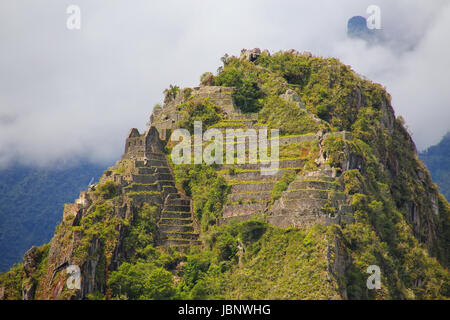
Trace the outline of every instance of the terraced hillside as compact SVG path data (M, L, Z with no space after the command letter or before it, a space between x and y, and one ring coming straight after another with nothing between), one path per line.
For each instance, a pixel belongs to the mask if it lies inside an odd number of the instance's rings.
M400 120L396 118L388 94L381 85L363 79L336 59L325 59L292 50L274 54L254 49L243 50L240 57L224 56L217 74L204 73L199 87L181 89L173 85L165 91L165 104L156 106L150 118L149 127L142 135L137 129L129 130L122 159L106 171L98 184L81 194L74 204L66 205L63 218L50 243L39 248L34 247L25 254L23 262L0 276L0 299L359 299L433 299L449 297L450 207L431 179L427 170L418 159L414 143ZM172 152L178 145L170 136L177 129L185 129L191 136L191 153L185 158L193 160L196 148L213 151L218 163L174 164ZM226 135L233 129L236 137L218 143L207 140L198 145L193 135L197 120L201 121L203 133L211 128ZM367 268L373 265L380 266L382 287L378 291L367 288ZM79 289L66 286L69 267L80 267L81 284ZM249 142L259 141L268 131L267 149ZM279 140L275 139L274 129L279 131Z

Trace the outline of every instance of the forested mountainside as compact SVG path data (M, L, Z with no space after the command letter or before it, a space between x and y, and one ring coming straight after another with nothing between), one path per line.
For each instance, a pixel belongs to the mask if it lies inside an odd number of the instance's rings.
M74 166L62 169L41 169L15 165L0 171L0 253L0 271L6 272L15 262L20 262L23 255L31 246L44 244L51 239L56 226L60 220L64 203L70 202L79 195L80 191L86 189L90 181L94 176L96 181L103 173L105 167L88 163L81 163Z
M448 132L438 144L427 149L426 151L419 153L419 159L423 161L427 167L430 172L434 182L437 184L442 194L446 197L447 201L450 199L450 132Z
M136 129L129 130L122 159L106 171L97 184L82 193L75 203L65 205L63 216L51 241L46 245L31 248L24 256L23 262L0 276L0 298L5 299L399 299L433 299L449 297L449 204L438 191L425 166L419 161L414 143L400 119L396 118L387 92L382 86L364 79L336 59L326 59L293 50L275 53L255 49L242 51L239 57L225 55L216 74L204 73L199 87L181 89L173 85L165 91L164 105L154 107L148 130L142 134ZM203 129L214 128L221 133L234 129L242 129L237 140L212 143L207 140L193 145L221 158L220 150L232 146L231 160L236 159L235 147L244 146L249 158L253 151L249 141L269 129L280 129L280 139L268 138L270 149L279 141L278 170L265 175L267 160L259 154L260 163L206 164L175 164L172 151L179 151L178 143L169 138L175 129L184 129L193 134L195 121L202 121ZM369 266L379 266L382 283L378 289L368 288ZM189 161L191 146L184 150Z

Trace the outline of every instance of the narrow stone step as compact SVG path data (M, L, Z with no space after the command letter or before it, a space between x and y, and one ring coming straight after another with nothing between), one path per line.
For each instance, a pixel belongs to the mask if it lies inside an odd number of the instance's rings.
M310 189L331 190L336 190L338 187L338 185L334 183L325 181L308 180L298 181L296 180L289 185L288 190L295 190Z
M159 230L164 233L169 232L188 233L190 233L194 231L194 229L192 225L176 225L170 224L166 225L164 224L160 224L159 226Z
M294 136L280 137L279 140L279 146L292 144L299 143L305 141L310 141L317 140L317 136L314 134L305 134L307 135Z
M162 189L160 185L156 183L152 184L142 184L134 183L124 188L124 190L126 193L133 192L141 192L152 191L156 191L160 192Z
M350 205L341 205L339 209L342 215L343 214L352 214L354 211L352 206Z
M163 186L163 191L165 195L176 192L178 191L176 187L167 185L165 186Z
M303 175L298 177L297 181L319 181L332 182L336 180L335 178L327 176L303 176Z
M300 198L296 199L282 199L283 204L286 209L290 209L295 211L296 212L303 210L321 210L328 201L329 200L322 199Z
M165 211L171 211L186 212L190 212L190 206L184 205L165 205L164 210Z
M333 220L322 214L321 213L317 214L297 214L294 216L290 213L285 213L283 214L279 214L268 217L267 220L268 223L276 225L283 228L292 227L300 227L302 228L312 226L319 224L325 224L327 225L331 223L336 223L331 221Z
M175 212L163 211L162 214L162 219L169 218L180 219L191 218L191 213L189 212Z
M177 199L168 199L167 202L167 206L190 206L190 200L179 198Z
M190 225L192 224L192 220L189 215L189 217L185 218L181 218L177 217L173 218L169 218L165 217L161 218L160 223L162 225L179 225L181 226L186 225Z
M141 160L137 160L134 162L136 167L167 167L167 161L164 157L164 159L147 159L147 161Z
M154 167L136 167L136 170L137 174L152 174L156 173L167 174L171 174L169 168L167 167L158 167L152 166Z
M168 201L177 199L181 199L182 197L180 193L176 192L172 193L167 196L167 199Z
M283 198L289 200L293 200L301 198L310 198L321 199L325 199L325 200L329 198L329 194L328 190L305 189L304 189L302 190L288 190L284 192L283 193Z
M165 154L163 153L159 153L147 152L146 155L147 158L150 159L166 160L167 158Z
M239 202L240 200L244 201L259 200L270 200L272 199L271 192L269 191L261 191L263 192L247 193L234 193L230 194L227 196L227 200L231 202Z
M270 170L274 166L278 166L274 168L280 169L293 168L303 168L304 164L306 160L304 159L289 159L285 160L273 161L271 168L271 162L267 161L261 161L263 162L258 161L258 163L254 164L250 163L240 164L235 163L232 165L239 169L244 170L260 170L261 168L264 170ZM225 169L230 166L225 166L219 167L219 170ZM275 170L274 173L276 174L279 170Z
M169 239L165 240L160 240L159 245L163 246L176 247L199 246L202 245L202 242L198 240L175 239L167 240Z
M272 182L260 182L256 183L248 183L236 184L232 185L231 189L231 193L238 193L255 192L270 191L273 189L274 183Z
M163 203L163 200L162 193L146 192L141 192L137 193L129 192L128 194L127 192L127 197L133 199L136 204L140 204L145 202L148 203L156 203L160 205L164 204Z
M261 180L268 181L276 181L280 180L283 174L283 171L279 170L272 175L262 175L260 171L248 172L239 173L233 174L227 174L225 175L225 179L230 180L253 181Z
M132 175L132 180L134 183L145 184L151 184L155 183L158 179L156 175L157 174L151 174L147 175Z
M195 233L187 232L186 233L182 232L161 232L162 238L162 240L166 240L165 239L169 240L173 239L188 240L196 240L199 238L199 234Z
M252 203L232 204L226 205L224 209L223 217L225 218L245 215L262 213L266 209L269 202L258 202L256 203Z

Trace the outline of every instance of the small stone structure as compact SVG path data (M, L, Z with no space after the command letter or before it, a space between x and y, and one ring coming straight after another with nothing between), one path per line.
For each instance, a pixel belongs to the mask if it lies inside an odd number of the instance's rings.
M187 98L196 99L208 98L213 103L221 107L222 111L228 116L241 113L235 108L232 96L233 92L233 88L216 86L201 86L197 87L184 89L181 93L177 95L175 99L167 103L159 110L154 110L150 118L150 123L158 130L161 140L166 141L169 139L172 130L176 128L178 122L181 118L180 110L180 105L186 102ZM186 97L183 92L189 92L189 95Z

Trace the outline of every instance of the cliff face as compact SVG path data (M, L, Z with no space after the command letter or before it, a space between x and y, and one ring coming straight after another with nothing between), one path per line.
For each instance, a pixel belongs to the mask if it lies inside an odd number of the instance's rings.
M255 49L242 52L241 57L223 57L224 65L217 75L204 74L201 87L179 90L176 86L166 91L166 103L151 114L149 129L141 135L136 128L129 131L122 159L104 173L98 184L81 194L74 204L66 205L62 221L49 245L30 249L24 257L24 263L15 267L0 279L2 298L47 299L119 298L124 294L129 298L338 298L434 298L448 295L449 206L432 181L428 172L418 159L414 143L391 107L389 95L380 86L359 78L346 66L333 59L324 59L292 51L272 55ZM266 129L280 129L279 156L275 161L278 169L270 174L261 173L270 169L265 161L237 163L233 149L232 157L235 163L208 165L172 164L170 153L177 144L169 138L174 129L181 128L192 130L194 121L202 120L205 129L214 128L221 132L240 129L237 140L223 142L223 151L229 146L244 147L248 156L252 153L250 141ZM383 289L370 292L365 284L368 265L379 265L382 271ZM123 274L131 275L130 270L141 270L146 275L138 291L125 289L131 278L122 278ZM167 280L167 292L163 294L150 289L154 273ZM74 266L80 269L80 288L70 286L67 281ZM275 143L269 139L269 149Z

